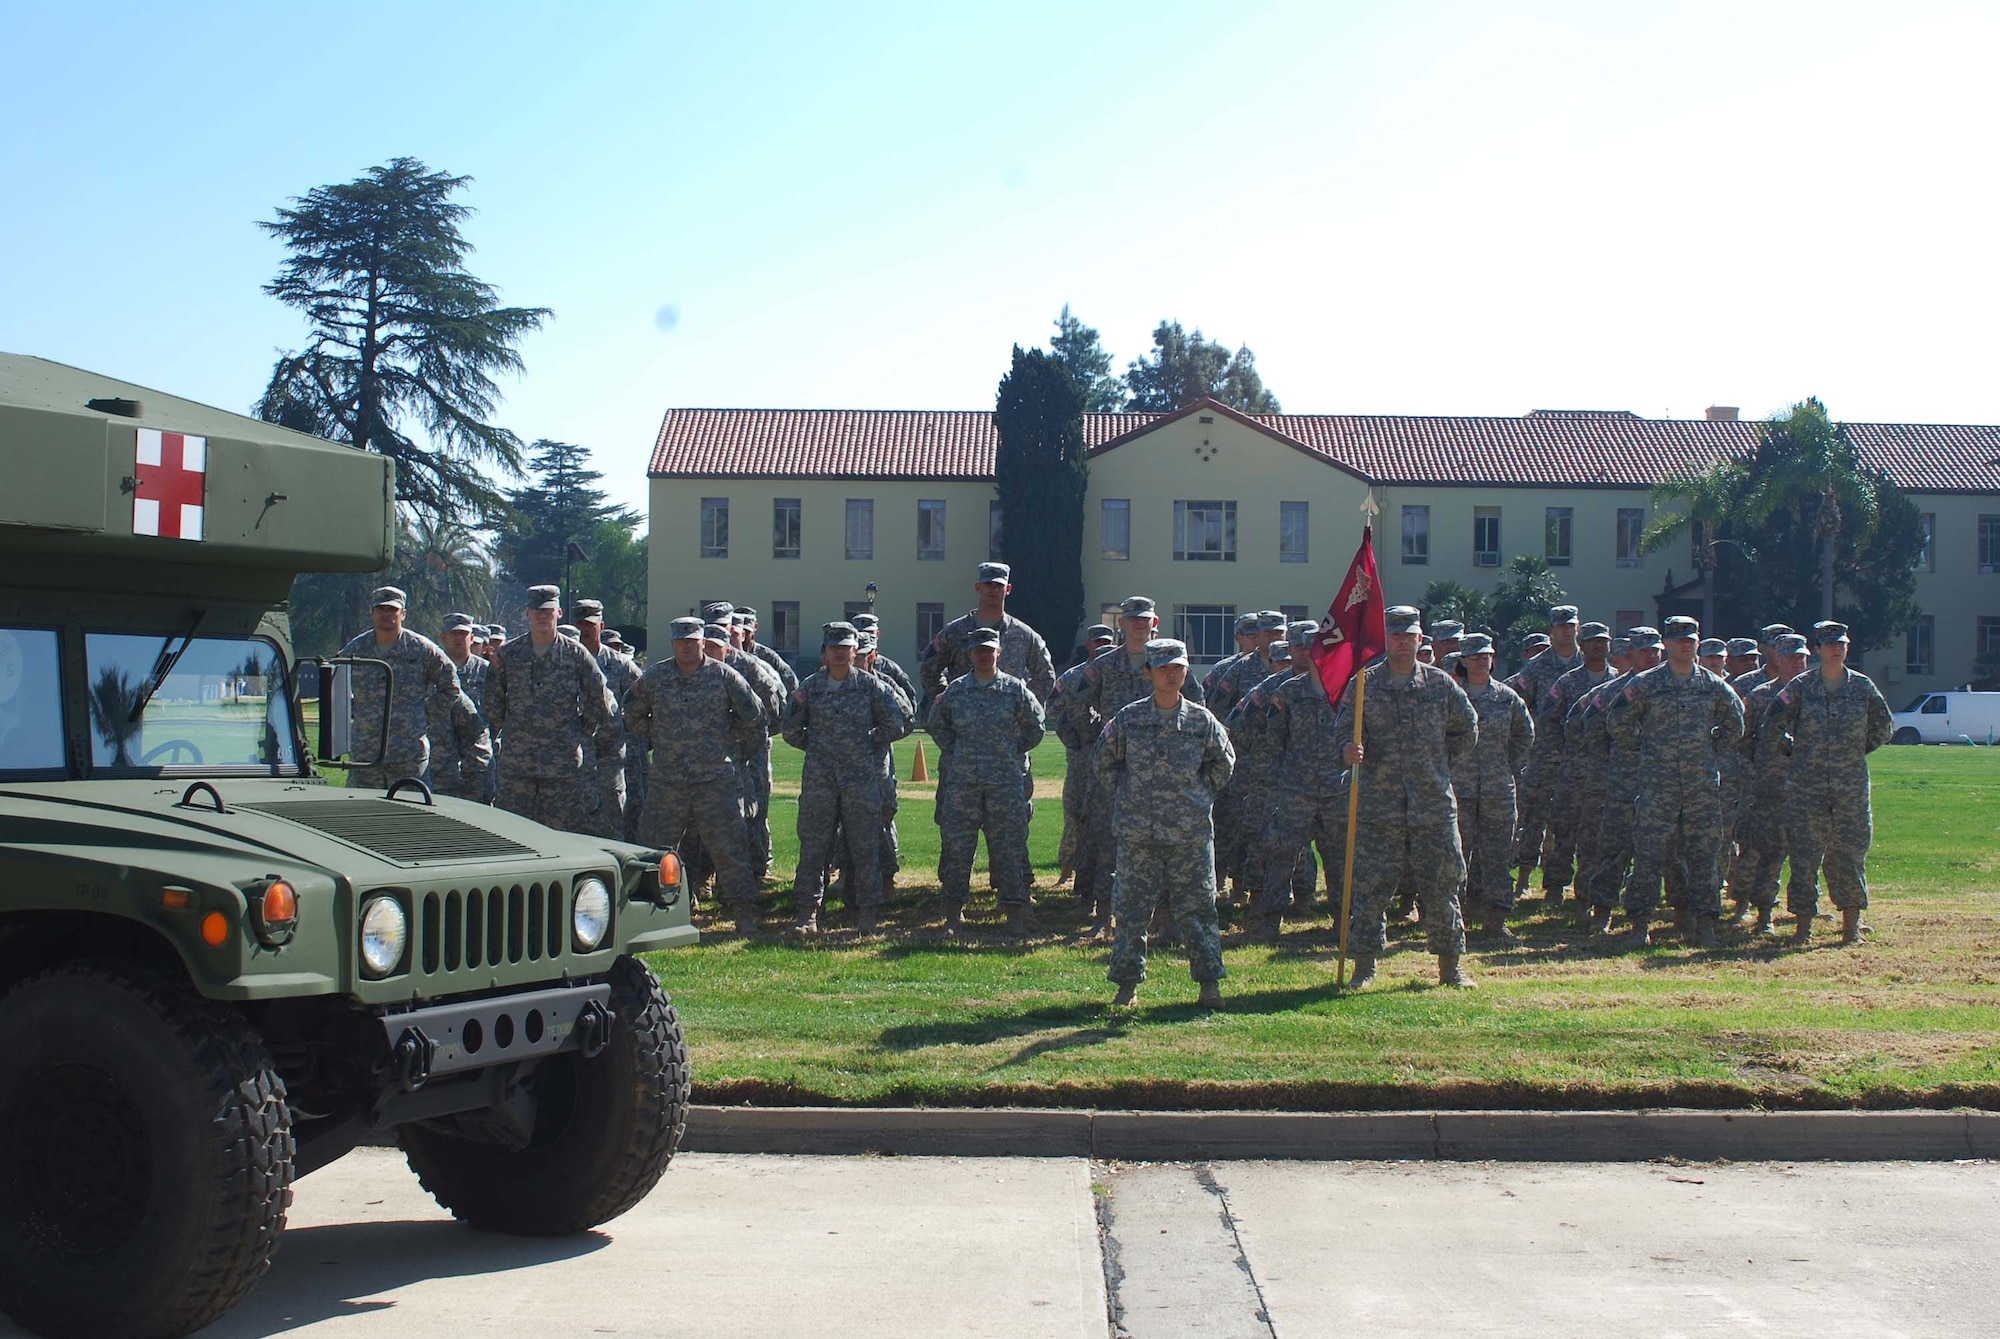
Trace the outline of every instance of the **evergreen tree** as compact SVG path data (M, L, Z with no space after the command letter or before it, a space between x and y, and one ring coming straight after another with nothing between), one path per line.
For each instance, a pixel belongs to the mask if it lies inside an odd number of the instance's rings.
M517 609L524 600L527 586L564 582L566 572L578 583L597 576L590 567L604 540L605 527L616 530L627 543L639 518L628 509L612 503L598 484L603 475L590 467L587 447L540 438L530 446L529 482L505 495L509 513L494 545L494 555L501 572L504 604ZM570 609L579 595L603 599L601 592L564 590L564 606ZM584 555L583 562L570 562L569 547L573 542ZM612 621L610 604L607 599L607 619Z
M1542 555L1521 553L1509 562L1505 573L1496 584L1490 603L1492 632L1496 639L1497 660L1501 663L1518 666L1521 642L1530 634L1546 630L1548 626L1548 609L1567 602L1567 592Z
M1082 425L1084 394L1060 358L1038 349L1025 351L1014 346L1010 371L999 383L994 420L999 438L996 460L996 490L1003 518L1002 552L1011 569L1015 594L1010 598L1009 611L1036 628L1059 661L1073 642L1083 614L1082 543L1088 464Z
M305 313L311 330L303 348L280 356L258 409L259 416L393 457L399 499L430 515L492 521L501 514L501 498L481 470L485 465L519 473L519 443L514 434L487 421L500 397L492 374L522 370L515 343L548 319L547 309L499 306L494 289L462 268L470 248L458 228L471 209L450 199L470 178L433 172L416 160L401 156L349 183L319 187L259 226L281 241L289 253L266 292Z
M1082 323L1065 303L1056 322L1057 334L1051 338L1050 347L1057 359L1072 375L1082 392L1085 412L1114 412L1123 408L1126 397L1125 383L1111 372L1112 357L1102 348L1098 331Z
M1125 377L1129 398L1125 407L1133 411L1171 412L1207 396L1248 414L1273 414L1281 412L1279 400L1262 383L1252 352L1244 345L1231 354L1225 346L1205 339L1199 329L1186 333L1177 321L1164 321L1155 329L1153 354L1130 362Z

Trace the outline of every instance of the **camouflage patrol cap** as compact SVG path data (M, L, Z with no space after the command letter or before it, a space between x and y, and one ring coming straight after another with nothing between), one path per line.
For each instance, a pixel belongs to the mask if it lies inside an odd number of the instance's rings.
M1726 654L1726 644L1721 638L1708 637L1701 640L1696 653L1701 656L1717 656Z
M1268 661L1273 664L1288 663L1292 660L1292 653L1291 644L1286 640L1278 640L1269 644L1267 648Z
M704 626L701 618L689 616L676 618L670 623L670 636L672 640L701 640L704 635Z
M1236 617L1233 624L1234 635L1246 635L1256 630L1258 615L1254 612L1245 612Z
M1455 649L1446 653L1438 663L1438 667L1448 672L1454 672L1457 666L1464 656L1461 649Z
M1682 616L1672 616L1665 620L1662 630L1662 639L1690 639L1699 637L1700 630L1698 621L1692 617Z
M1189 663L1188 650L1184 642L1176 639L1156 639L1148 640L1145 649L1145 664L1147 668L1159 668L1175 664L1185 665Z
M1260 632L1281 631L1285 629L1287 622L1283 613L1275 610L1260 611L1256 617L1256 630Z
M1731 657L1740 657L1758 654L1758 643L1753 639L1745 637L1728 639L1725 648L1726 654Z
M1837 642L1844 643L1849 641L1849 630L1846 624L1831 620L1814 623L1812 630L1812 637L1815 644L1820 645Z
M1461 621L1447 619L1435 622L1431 628L1431 635L1436 641L1459 640L1464 637L1464 625Z
M376 607L388 606L400 609L406 608L407 598L404 590L391 586L383 586L375 589L372 593L371 606Z
M1309 647L1318 634L1319 625L1311 620L1294 620L1287 625L1286 639L1296 647Z
M1011 569L1006 563L988 561L978 564L975 575L975 583L994 583L1011 584Z
M877 636L874 632L862 630L857 633L857 654L871 654L877 650L878 642Z
M561 609L561 593L558 585L534 585L528 588L526 609L533 611Z
M1434 647L1433 639L1428 635L1420 635L1419 651L1432 651Z
M1132 596L1124 599L1120 606L1121 617L1152 617L1156 615L1156 606L1153 598L1142 596Z
M735 615L747 619L754 624L758 618L758 612L754 607L738 605L735 609Z
M1661 649L1662 637L1658 630L1646 625L1639 625L1627 630L1627 636L1631 649L1637 650L1650 649Z
M727 601L709 601L701 604L699 612L704 622L725 622L733 618L735 611L734 603Z
M1631 648L1631 637L1627 634L1621 633L1611 637L1611 655L1616 656L1626 654Z
M602 642L615 647L624 645L622 636L616 628L606 628L602 635Z
M574 612L576 622L580 624L586 622L604 622L602 602L594 599L577 600Z
M442 626L442 631L446 633L463 630L467 630L477 636L480 630L474 623L470 615L460 612L446 614Z
M1116 640L1118 634L1107 624L1100 623L1091 625L1085 629L1084 636L1085 642L1101 640Z
M1758 639L1761 643L1768 644L1774 643L1779 638L1787 635L1794 634L1795 630L1781 623L1774 623L1764 626L1759 630Z
M1415 607L1404 605L1389 607L1385 612L1385 630L1390 633L1421 633L1421 611Z
M727 621L729 626L747 629L753 626L756 621L754 616L739 609L733 612Z
M1457 654L1462 658L1477 655L1490 655L1494 653L1493 640L1490 635L1482 633L1470 633L1463 636Z
M1529 634L1523 638L1522 647L1524 654L1532 654L1548 648L1552 643L1547 634L1538 632Z
M852 616L849 620L859 632L869 632L879 630L879 619L877 615L870 613L860 613Z
M1550 608L1549 612L1548 621L1551 626L1559 626L1575 624L1579 621L1577 606L1571 605L1559 605Z
M1777 636L1771 643L1774 655L1783 656L1796 656L1808 654L1808 640L1804 635L1794 632L1788 632Z
M490 640L504 642L508 636L508 631L505 625L496 624L488 625L487 632Z
M1611 638L1611 632L1608 626L1600 622L1593 621L1582 624L1579 630L1579 641L1585 641L1602 639L1607 640Z
M731 639L728 627L720 623L709 622L703 625L702 636L704 641L727 645Z
M572 624L565 623L558 625L557 630L559 634L572 640L580 640L580 629Z
M1002 640L998 630L988 627L977 627L968 634L966 640L967 647L979 647L986 646L999 647Z
M827 647L842 645L854 646L858 645L859 636L858 632L851 623L844 621L835 621L823 625L822 646Z

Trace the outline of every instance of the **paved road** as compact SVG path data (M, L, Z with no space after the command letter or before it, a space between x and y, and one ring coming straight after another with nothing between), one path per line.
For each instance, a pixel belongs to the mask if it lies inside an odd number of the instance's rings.
M486 1237L450 1223L391 1151L365 1150L302 1182L279 1262L246 1304L204 1335L363 1339L494 1334L566 1336L1028 1336L1237 1339L1329 1335L1745 1336L1991 1336L1992 1226L2000 1221L2000 1163L1662 1165L1245 1162L1093 1165L1083 1159L681 1156L653 1198L598 1233L555 1242Z

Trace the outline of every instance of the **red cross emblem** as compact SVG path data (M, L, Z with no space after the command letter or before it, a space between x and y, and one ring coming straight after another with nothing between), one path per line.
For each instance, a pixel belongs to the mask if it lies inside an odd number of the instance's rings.
M132 529L134 534L193 540L203 540L206 441L204 437L140 428L137 435L136 486L134 494Z

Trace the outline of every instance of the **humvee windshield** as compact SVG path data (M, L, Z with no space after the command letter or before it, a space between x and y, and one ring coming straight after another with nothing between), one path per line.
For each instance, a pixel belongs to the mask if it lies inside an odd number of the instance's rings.
M205 775L295 775L300 773L283 661L276 645L262 638L194 638L176 658L182 636L95 632L85 634L86 675L94 775L108 775L198 770ZM172 663L156 686L152 681L167 657Z
M0 627L0 773L15 775L45 773L61 776L65 764L57 633L50 629Z

